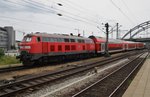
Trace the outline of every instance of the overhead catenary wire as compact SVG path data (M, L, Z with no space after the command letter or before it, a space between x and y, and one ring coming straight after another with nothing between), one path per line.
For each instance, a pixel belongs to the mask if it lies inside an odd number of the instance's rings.
M133 24L136 24L123 12L121 8L116 5L113 1L114 0L110 0L111 3L123 14L127 19L127 20Z
M96 27L96 26L100 24L96 23L96 25L93 25L93 22L86 21L89 19L86 19L77 15L74 16L76 16L81 18L83 19L80 19L72 17L73 16L71 15L75 15L73 14L69 12L64 11L59 9L57 9L54 7L52 7L53 9L61 11L67 13L69 13L69 15L64 15L64 16L72 19L77 21L86 23L87 25L87 23L92 26ZM31 1L38 4L38 5L42 3L40 3L32 0L29 1ZM48 6L47 5L47 7L48 7ZM84 19L86 20L83 20ZM99 29L100 29L100 28L99 27Z
M5 16L0 16L1 18L10 19L12 20L25 22L29 23L33 24L32 23L40 25L44 25L49 26L49 25L55 27L56 28L61 27L61 28L74 29L72 26L72 28L67 26L61 25L56 25L42 22L36 21L32 21L34 20L30 21L32 20L22 19L11 17L6 16L8 17Z
M15 31L23 33L24 32L24 33L28 33L26 32L28 30L29 31L29 29L26 28L22 28L18 30L18 28L15 28ZM8 20L8 18L6 18L7 20L4 19L2 18L0 18L0 20L5 22L7 21L6 25L8 23L9 25L11 25L11 23L10 20ZM21 27L21 25L17 23L13 22L13 25L14 25L14 23L15 23L15 25L17 25L18 27ZM9 23L8 22L9 22ZM31 29L30 30L31 30Z
M77 21L83 22L87 24L88 23L90 25L95 26L95 25L88 21L83 20L72 17L68 15L65 15L65 17L67 17ZM11 3L23 6L28 7L24 5L19 3L11 2L9 3ZM37 6L35 5L33 6L39 7L41 6ZM27 3L26 0L25 2ZM48 8L47 10L49 10Z
M138 21L137 17L136 17L134 13L133 15L133 13L124 0L120 0L125 6L129 13L133 16L136 21Z
M77 17L72 17L72 15L70 16L69 17L70 13L69 15L65 15L65 17L67 17L77 21L84 22L84 23L94 26L95 28L98 24L91 22L81 19L75 18ZM32 9L33 8L38 8L39 10L39 8L43 10L43 11L48 10L49 10L49 7L47 8L35 5L34 6L34 7L32 5ZM27 7L31 7L31 6L28 6L24 5L24 3L21 4L21 3L11 1L10 3L16 4L22 6ZM48 24L46 24L46 25L50 25ZM22 0L24 1L26 0ZM40 23L42 24L44 23ZM45 26L45 22L44 24ZM30 1L31 1L32 0L30 0ZM7 2L7 1L6 0L6 2ZM8 0L8 2L9 2L9 1ZM24 22L25 22L25 21L24 20Z
M59 0L60 4L61 2L64 8L66 4L68 7L66 7L71 9L72 8L74 10L87 15L92 18L99 18L95 16L97 15L95 14L91 14L93 13L88 11L90 10L81 8L81 6L76 6L76 4L71 2L67 2L68 0L63 1L65 0Z
M99 25L99 23L96 23L95 21L95 23L92 21L93 22L87 21L88 20L84 18L76 15L75 16L77 17L74 17L72 17L73 14L71 13L68 15L64 15L64 16L73 20L74 20L78 21L83 22L90 25L95 26ZM32 3L33 6L32 7L41 8L47 10L49 10L48 6L46 6L47 8L44 7L40 5L39 4L37 1L36 3L38 3L38 4L34 4ZM32 6L26 6L22 4L10 1L8 1L8 2L19 5L27 7L31 7ZM51 7L55 9L55 10L59 10L66 13L70 13L69 12L66 12L62 10L54 8L55 7ZM28 1L23 0L23 2L31 4L31 2L26 2ZM79 18L75 18L78 17L82 18L81 19L77 19ZM29 1L36 2L31 0ZM86 20L83 20L84 19ZM71 15L71 16L70 16L70 15Z
M46 8L40 5L36 4L34 4L32 3L33 4L32 8L36 7L37 8L42 8L42 10L46 11L44 10L48 11L47 10L49 11L49 8ZM90 22L86 20L85 18L81 17L79 18L85 19L84 21L80 19L76 19L72 17L72 18L70 17L72 16L66 16L65 14L65 16L70 18L75 20L77 20L81 22L87 23ZM28 7L32 7L31 6L26 6L22 4L10 1L5 1L8 2L22 6ZM26 2L28 1L23 0L23 2L31 4L31 3L31 2ZM52 8L56 9L54 10L59 10L65 12L65 11L58 9L57 9L53 7ZM71 12L69 15L73 15ZM90 23L91 26L91 23L95 23L93 22ZM38 3L37 1L36 3ZM68 11L67 13L69 13ZM30 0L30 1L31 1L32 0ZM35 2L35 1L34 0L34 2ZM50 9L50 11L51 11L51 10Z
M76 3L71 0L59 0L59 2L62 2L63 4L66 4L70 6L70 8L76 9L75 10L80 11L81 13L87 14L88 16L90 16L91 18L96 18L98 20L97 23L100 23L100 21L99 20L102 20L105 19L106 20L107 19L108 20L107 18L104 18L104 17L99 17L99 14L96 14L97 12L94 12L94 10L87 9L86 7L84 7ZM114 22L115 20L112 19L109 19L109 21L113 21ZM94 13L93 12L94 12Z
M79 6L77 7L81 9L79 10L81 10L91 13L89 14L93 13L93 10L88 9L78 4L73 2L70 0L64 0L67 1L71 4L74 4L71 6Z
M53 7L52 8L52 9L63 12L63 13L70 14L68 15L72 16L76 18L81 18L77 20L82 20L83 23L83 20L88 22L85 23L90 22L95 24L99 24L98 23L92 20L85 18L87 17L82 17L73 13L66 11ZM37 2L32 0L29 1L32 1L27 3L34 4L35 6L35 4L39 6L43 6L42 3ZM51 8L48 6L47 6L47 7ZM46 6L45 4L44 6ZM61 14L61 13L60 12L60 14ZM65 16L65 15L64 14L64 16Z
M17 5L25 7L33 8L43 10L43 11L46 10L37 6L33 6L25 5L22 3L15 2L6 0L5 2L6 2ZM52 10L48 10L48 12L54 14L52 13L56 13ZM43 13L45 12L40 11ZM16 7L16 6L15 5L15 7Z

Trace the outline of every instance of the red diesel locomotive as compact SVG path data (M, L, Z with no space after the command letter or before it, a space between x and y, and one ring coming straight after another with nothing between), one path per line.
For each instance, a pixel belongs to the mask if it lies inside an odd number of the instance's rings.
M19 44L20 50L20 55L19 57L21 61L22 61L24 65L30 65L35 63L45 63L49 60L61 59L61 60L65 58L76 58L81 57L87 55L94 55L95 51L95 46L93 40L89 38L86 38L74 36L65 35L51 34L38 33L34 34L29 34L24 37L23 41Z
M83 57L94 56L98 54L101 54L105 52L105 41L107 41L103 38L95 37L96 36L91 36L88 38L83 37L79 36L55 34L37 33L33 34L28 34L24 37L22 41L19 45L20 49L19 48L20 54L18 57L23 63L23 65L29 65L45 63L49 62L49 60L62 60L72 58L79 58ZM142 43L131 42L119 40L111 39L109 40L108 49L110 53L113 52L123 51L127 50L140 49L144 48L144 44Z

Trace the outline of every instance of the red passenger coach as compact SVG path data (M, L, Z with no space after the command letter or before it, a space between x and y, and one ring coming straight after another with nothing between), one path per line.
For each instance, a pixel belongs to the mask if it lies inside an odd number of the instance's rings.
M129 41L124 41L123 43L125 46L125 50L132 50L136 49L136 44L138 43Z
M108 48L108 49L110 53L115 52L123 51L124 50L123 41L121 40L109 39ZM95 43L96 53L104 53L105 51L105 45L106 39L104 38L92 36L88 37L92 39L93 39L94 43Z
M144 43L138 42L136 44L136 48L139 49L143 49L144 47Z
M39 63L48 62L48 60L62 59L67 58L77 58L86 55L91 55L95 53L95 47L94 43L92 39L75 36L63 35L55 34L37 33L35 34L29 34L25 36L23 40L20 44L20 59L23 63L24 65L28 65L35 64L35 62Z

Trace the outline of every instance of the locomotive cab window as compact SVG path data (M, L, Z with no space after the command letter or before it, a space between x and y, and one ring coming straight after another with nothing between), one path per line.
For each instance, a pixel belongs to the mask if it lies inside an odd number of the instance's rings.
M24 37L23 41L28 42L30 42L32 39L32 37L27 36L25 37Z

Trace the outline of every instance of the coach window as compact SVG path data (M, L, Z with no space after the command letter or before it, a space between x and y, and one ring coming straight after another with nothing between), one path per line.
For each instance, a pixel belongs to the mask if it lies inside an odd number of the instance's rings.
M40 42L41 41L39 36L38 38L37 36L37 42Z

